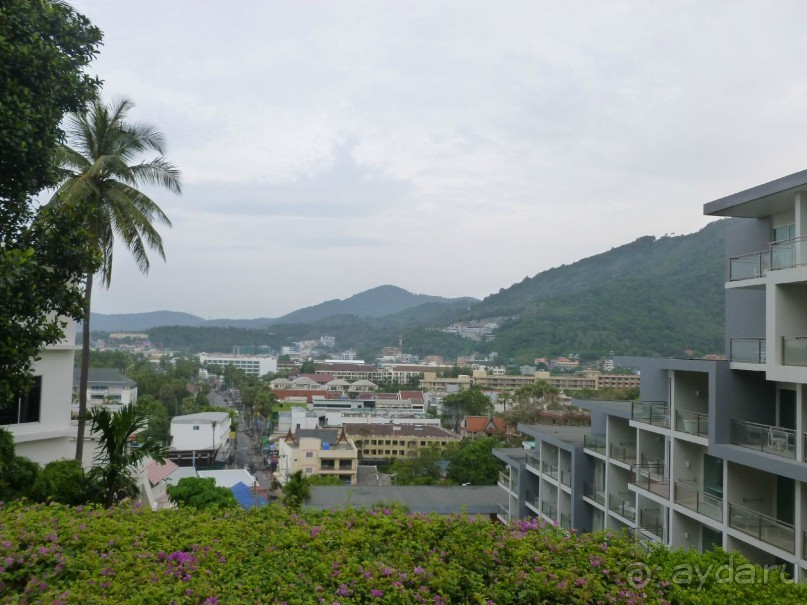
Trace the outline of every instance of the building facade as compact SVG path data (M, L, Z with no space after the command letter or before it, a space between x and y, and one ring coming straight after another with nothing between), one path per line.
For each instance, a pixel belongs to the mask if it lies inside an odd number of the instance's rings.
M279 440L279 461L275 477L283 486L294 472L302 471L305 476L317 475L337 477L347 484L355 485L358 466L358 454L356 446L343 430L328 429L300 430L293 433L289 431L284 439Z
M243 370L246 374L260 376L277 372L277 357L266 355L248 355L214 354L200 353L198 357L201 365L203 366L208 364L222 366L232 365L237 368Z
M618 365L641 370L640 401L630 403L574 402L593 411L591 430L579 441L558 445L558 477L568 472L568 485L552 480L555 462L551 436L541 427L518 427L535 437L537 446L520 460L501 451L496 454L509 465L501 484L510 498L500 515L503 520L526 515L538 515L586 531L603 529L626 530L639 540L702 550L715 546L739 553L761 565L783 565L797 580L807 580L807 312L807 170L705 204L705 215L736 218L726 228L726 359L663 359L617 358Z
M449 443L458 443L461 439L459 435L442 427L428 424L366 423L347 423L343 425L345 433L353 439L359 452L359 457L363 460L384 460L390 458L400 458L405 459L415 457L421 449L432 448L444 449Z

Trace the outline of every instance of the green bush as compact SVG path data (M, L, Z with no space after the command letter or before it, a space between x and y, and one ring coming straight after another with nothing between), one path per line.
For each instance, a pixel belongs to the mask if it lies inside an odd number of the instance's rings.
M306 605L312 603L444 604L645 603L800 603L807 599L804 587L787 583L776 573L764 583L738 586L713 578L699 587L674 584L672 575L677 565L731 564L736 570L746 562L740 555L680 553L661 549L647 553L620 537L601 533L576 535L529 520L507 526L456 516L445 518L404 513L390 509L297 512L274 505L246 511L178 509L153 513L139 508L71 508L56 504L27 506L13 502L0 509L0 594L5 603L143 603L206 604L279 603Z

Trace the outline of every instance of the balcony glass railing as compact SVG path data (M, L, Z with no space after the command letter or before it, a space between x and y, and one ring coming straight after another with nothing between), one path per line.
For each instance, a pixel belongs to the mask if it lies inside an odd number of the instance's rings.
M510 514L509 509L506 505L498 504L497 507L498 516L506 522L509 522L510 518Z
M773 270L786 269L804 264L807 250L807 237L799 237L770 243L770 268Z
M597 486L584 482L584 495L592 500L593 500L604 506L605 505L606 495L605 490L603 486Z
M766 515L740 505L729 502L729 526L758 539L793 554L795 550L795 529L793 525L779 520L774 517Z
M541 512L548 517L554 521L558 520L557 510L557 506L553 503L544 499L541 503Z
M537 510L540 510L540 499L537 493L530 491L526 492L526 502L530 505Z
M549 464L551 463L544 462L542 466L542 470L544 474L549 476L551 478L557 480L559 473L559 469L557 465Z
M600 454L605 455L606 447L606 436L603 434L585 434L583 440L584 448L591 450Z
M737 281L761 277L765 275L770 267L770 253L766 251L764 252L758 252L730 258L729 261L730 272L729 281Z
M636 510L635 503L631 500L627 498L627 493L624 498L622 495L609 494L608 499L608 506L610 510L619 514L623 517L633 521L636 517Z
M669 427L669 408L666 403L658 402L632 402L631 419L635 421L662 427Z
M792 429L733 419L731 426L731 440L733 444L792 459L796 459L796 432Z
M627 464L632 464L636 462L636 450L635 445L627 442L622 442L618 444L612 443L609 449L610 458L620 461Z
M638 530L646 534L655 541L660 542L664 542L664 526L663 517L661 511L657 509L643 509L639 508Z
M807 336L797 336L793 337L783 337L783 365L796 366L807 366Z
M766 363L766 338L732 338L730 341L730 361L734 362L745 363L762 364Z
M674 487L674 501L678 504L695 511L719 522L722 522L723 516L723 501L720 497L700 491L693 487L682 482L675 482Z
M499 475L499 484L506 489L510 489L510 483L511 475L500 470Z
M571 527L570 515L566 513L561 513L559 519L559 526L564 529L570 529Z
M632 465L630 483L636 486L668 499L670 496L670 483L669 478L666 474L663 462L656 462L638 465Z
M700 413L681 410L675 412L675 430L693 435L706 436L708 433L708 415Z
M571 487L572 475L570 470L560 470L559 479L562 484L568 487Z
M526 455L526 462L527 466L531 467L537 471L540 470L540 456L534 452L528 452Z

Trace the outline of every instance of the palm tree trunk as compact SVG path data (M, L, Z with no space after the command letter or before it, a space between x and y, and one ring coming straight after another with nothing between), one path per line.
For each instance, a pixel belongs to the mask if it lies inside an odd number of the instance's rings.
M86 278L84 298L82 341L82 360L80 373L79 390L79 411L77 435L75 460L83 464L83 456L87 403L87 396L89 365L90 341L90 319L91 297L93 281L93 274L89 273Z

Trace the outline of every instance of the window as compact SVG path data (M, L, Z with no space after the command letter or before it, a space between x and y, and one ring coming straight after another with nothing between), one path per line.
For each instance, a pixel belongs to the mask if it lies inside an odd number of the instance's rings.
M0 425L20 424L24 423L39 422L40 418L40 408L41 400L42 380L42 376L36 376L32 386L28 392L20 396L10 405L0 409Z
M313 452L306 452L306 458L313 458Z
M200 425L193 425L192 428L192 430L196 431L200 430Z

